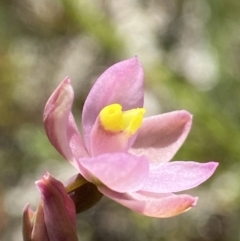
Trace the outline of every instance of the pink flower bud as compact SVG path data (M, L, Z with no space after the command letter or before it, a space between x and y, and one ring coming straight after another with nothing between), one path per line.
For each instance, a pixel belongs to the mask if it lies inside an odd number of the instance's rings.
M48 173L46 173L41 180L35 182L41 194L41 200L36 211L34 212L30 209L28 203L25 207L23 213L23 235L24 241L78 241L76 230L76 214L75 207L74 203L68 195L62 183L54 178Z

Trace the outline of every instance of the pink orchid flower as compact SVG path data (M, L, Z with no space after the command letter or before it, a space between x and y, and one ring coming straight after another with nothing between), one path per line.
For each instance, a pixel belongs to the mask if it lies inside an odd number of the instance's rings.
M74 95L69 77L64 80L53 93L46 105L44 112L44 124L49 139L53 145L69 162L75 166L82 176L90 182L94 183L104 195L137 212L146 215L156 217L170 217L181 213L196 205L197 198L184 194L172 194L198 186L213 174L218 164L214 162L204 163L177 161L169 162L185 140L191 127L192 117L187 111L181 110L150 117L144 119L143 97L144 93L143 86L144 79L141 65L136 57L115 64L105 71L98 79L92 88L84 104L82 116L82 128L84 141L81 137L71 111Z
M41 180L37 181L36 184L41 194L41 200L35 213L29 207L29 203L25 206L23 214L23 237L24 241L58 241L62 240L67 241L76 241L78 240L76 232L76 214L74 202L72 200L68 195L65 188L61 182L57 180L48 173L46 173Z

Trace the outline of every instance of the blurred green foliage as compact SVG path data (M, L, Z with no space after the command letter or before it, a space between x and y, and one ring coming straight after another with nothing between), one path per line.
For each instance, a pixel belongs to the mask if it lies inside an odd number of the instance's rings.
M21 240L21 209L26 202L38 199L37 193L32 192L34 181L40 177L44 170L50 170L55 176L67 171L60 165L65 162L50 144L46 137L42 123L42 112L47 99L58 84L67 74L71 77L75 91L74 113L79 124L81 110L88 92L96 78L108 67L118 61L137 55L145 68L146 89L150 95L150 112L165 112L184 108L194 115L193 127L188 139L174 159L204 161L215 160L221 162L217 172L208 182L190 192L200 197L198 206L187 213L171 219L156 219L141 216L108 200L104 199L93 209L78 215L79 240L146 240L231 241L240 240L240 105L240 1L200 0L150 0L96 1L72 0L44 0L40 1L28 0L2 0L0 4L0 171L0 240Z

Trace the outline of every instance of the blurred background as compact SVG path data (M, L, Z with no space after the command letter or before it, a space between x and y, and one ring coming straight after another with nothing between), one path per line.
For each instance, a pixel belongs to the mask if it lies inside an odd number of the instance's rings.
M160 219L141 216L104 197L94 208L78 215L78 227L80 241L97 240L175 241L235 241L240 240L240 71L240 1L236 0L223 1L219 0L130 0L114 1L100 0L96 1L70 0L0 0L0 7L0 205L0 240L6 241L21 240L21 222L22 209L28 201L35 210L39 199L39 194L34 183L47 170L62 181L77 172L53 148L46 137L42 122L43 107L51 93L65 76L70 76L75 92L74 113L80 127L82 106L89 91L95 80L106 68L119 61L137 55L144 68L146 85L145 102L148 116L178 109L186 109L194 115L193 127L187 140L173 160L192 160L202 162L214 160L221 162L217 172L203 185L186 193L199 196L198 206L186 213L169 219Z

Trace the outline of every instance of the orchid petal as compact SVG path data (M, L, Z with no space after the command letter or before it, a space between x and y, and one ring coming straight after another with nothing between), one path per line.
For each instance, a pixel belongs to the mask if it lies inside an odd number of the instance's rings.
M62 183L55 179L48 173L46 173L41 180L37 181L36 184L39 189L40 190L43 202L44 219L49 239L49 240L54 241L64 240L69 241L77 241L78 239L76 233L76 217L75 206L73 202L67 193Z
M132 149L130 149L130 153L138 155L146 155L151 162L156 162L158 163L167 162L172 159L172 158L181 146L185 140L189 132L191 127L192 119L191 114L184 110L182 111L176 111L163 114L151 117L145 118L141 127L138 132L138 135L133 145Z
M127 110L143 106L143 71L141 65L136 57L118 63L112 66L105 71L98 79L92 88L87 98L83 108L82 118L82 122L84 138L86 145L88 150L90 150L90 133L100 111L106 106L115 103L119 103L123 108L123 110Z
M148 161L145 157L141 156L134 156L129 154L123 153L114 153L110 154L106 154L91 158L83 158L80 160L81 164L89 173L84 176L87 180L93 183L98 186L105 185L111 189L118 192L132 192L141 189L141 188L147 177L148 173L149 165Z
M127 207L141 214L148 216L161 218L165 218L175 216L184 212L195 206L198 198L197 197L193 197L189 195L184 194L180 195L169 194L164 197L160 198L156 198L151 196L144 195L139 193L118 193L111 190L105 187L101 186L100 185L99 189L104 195L110 198L126 207Z
M122 152L126 152L128 147L128 142L129 138L128 138L127 134L122 131L116 133L104 130L100 122L98 117L92 129L90 137L90 144L91 150L90 152L92 156L95 156L100 155L106 153Z
M213 174L219 164L215 162L203 163L191 162L177 161L168 163L154 164L150 165L150 169L148 178L144 184L141 190L149 192L162 193L177 192L193 188L199 185L205 181Z
M53 93L49 99L45 107L44 114L44 123L47 135L50 141L57 150L70 162L76 167L76 159L83 157L88 156L87 152L82 139L77 128L74 118L71 112L72 104L74 97L74 93L69 78L65 78L62 82L58 87Z

